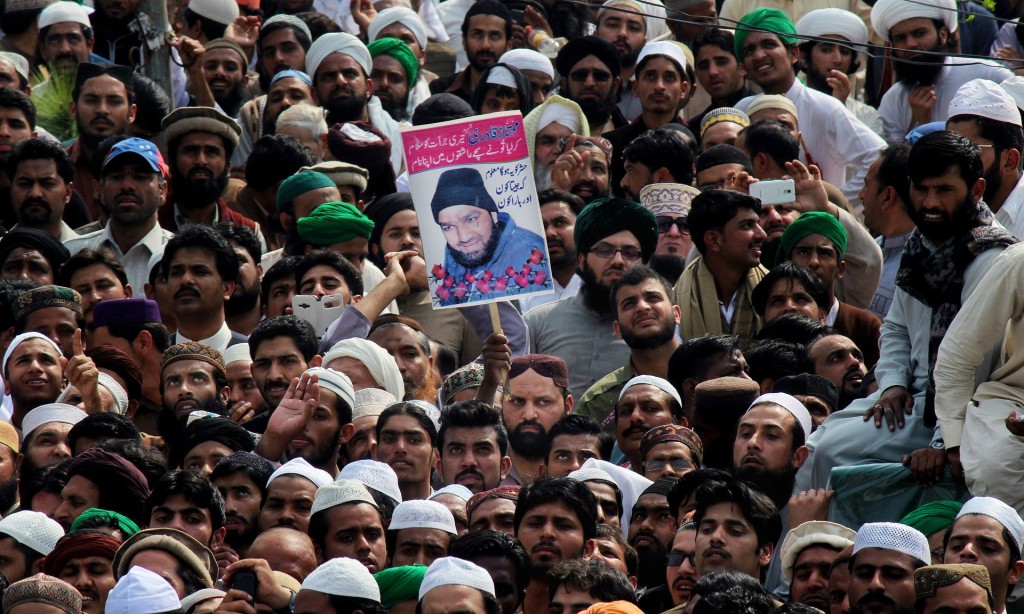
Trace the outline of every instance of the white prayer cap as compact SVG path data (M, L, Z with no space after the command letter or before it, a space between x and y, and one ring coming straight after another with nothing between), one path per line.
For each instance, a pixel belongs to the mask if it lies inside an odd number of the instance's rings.
M540 117L538 124L538 131L543 129L552 123L556 123L569 129L574 133L578 133L580 125L579 117L575 109L561 103L555 102L547 106Z
M623 387L618 398L620 402L627 389L639 385L649 385L659 389L669 394L678 404L682 405L682 401L678 392L667 380L655 376L643 375L633 377Z
M340 341L333 346L323 358L322 364L330 368L331 363L338 358L349 357L359 361L365 366L376 383L394 396L396 400L404 398L405 394L404 382L400 371L394 358L385 350L378 345L365 339L357 339L353 338Z
M768 393L760 396L755 399L747 411L758 405L765 404L775 404L782 407L794 416L804 432L805 439L810 436L813 426L812 420L808 410L801 402L791 395L784 393Z
M368 28L368 37L370 42L377 40L382 30L391 25L398 23L409 29L413 34L421 48L425 50L428 42L427 32L421 17L414 11L409 8L398 6L392 6L379 12Z
M114 399L115 403L116 413L123 415L127 412L129 400L126 392L122 386L111 376L101 370L98 374L98 384L106 389Z
M981 496L969 499L963 506L957 515L957 519L968 514L984 515L993 518L1003 526L1010 533L1019 551L1024 540L1024 521L1014 509L1002 501L992 497Z
M354 395L355 403L352 416L353 420L367 416L379 416L383 411L387 407L399 401L388 391L372 388L368 388L362 390L356 391Z
M931 560L930 550L927 539L920 531L906 525L890 522L875 522L862 525L855 538L853 554L855 555L861 550L868 548L877 548L902 553L920 561L927 562Z
M316 493L310 514L311 516L321 511L340 505L350 503L368 503L376 509L379 509L366 487L362 483L352 480L340 480L336 482L319 487Z
M7 365L16 348L26 341L38 339L46 342L57 351L58 356L62 356L62 350L52 339L38 332L27 332L18 335L12 340L4 355L2 366L3 373L7 374Z
M648 27L647 12L644 7L637 0L605 0L600 7L596 23L600 24L603 18L614 6L623 9L627 11L619 11L644 17L645 33Z
M838 35L853 43L864 45L868 43L869 35L867 27L859 16L847 10L836 8L824 8L812 11L804 15L796 24L797 34L801 36L828 38Z
M30 75L30 66L26 58L17 53L11 52L0 51L0 60L4 60L10 63L14 66L16 73L26 80L26 82L29 81Z
M338 371L321 367L313 367L306 370L304 374L314 375L318 375L318 385L323 389L330 391L336 395L347 404L350 409L355 405L353 385L348 376Z
M460 484L451 484L435 491L427 500L433 500L438 496L447 494L452 495L466 502L472 497L474 493L466 487Z
M240 343L229 347L222 353L225 367L226 365L236 362L252 362L251 352L247 343Z
M638 57L636 62L636 66L640 66L648 56L665 56L677 63L679 69L685 73L687 62L685 54L679 46L673 42L664 40L662 41L656 41L645 44ZM684 79L686 74L683 74Z
M391 466L384 463L372 460L360 460L346 464L341 470L338 477L338 481L345 480L350 480L359 482L366 486L384 494L400 504L403 500L398 481L397 475Z
M752 98L745 111L749 118L761 110L771 109L783 111L792 115L795 119L799 120L799 116L794 103L784 95L773 95L763 94Z
M284 23L301 31L305 34L307 39L312 42L313 39L312 34L307 24L297 17L287 14L278 14L271 17L264 22L260 29L262 33L269 25L276 23Z
M407 402L422 409L434 425L436 431L440 431L440 419L441 415L439 409L434 405L425 401L417 399L414 399Z
M985 79L974 79L960 86L950 103L948 107L947 119L962 115L972 115L982 117L999 122L1022 126L1020 112L1013 97L999 85L992 81Z
M486 83L489 84L503 86L516 90L518 89L515 77L509 69L503 66L495 66L491 68L487 74Z
M222 598L226 595L226 591L210 588L205 588L184 597L181 601L181 610L188 613L194 606L212 599Z
M222 25L230 25L239 15L238 3L234 0L191 0L187 7L195 13L210 20Z
M104 610L105 614L154 614L175 611L179 611L182 607L175 590L163 577L143 567L137 565L130 568L117 582L109 592Z
M46 7L40 14L38 18L38 26L39 30L54 24L61 23L77 23L87 27L91 27L91 23L88 16L89 12L86 7L77 3L78 2L61 0Z
M808 521L791 530L786 534L780 549L783 576L787 581L791 580L794 566L799 554L805 549L813 545L822 545L841 550L853 544L858 532L836 523L824 521Z
M1014 100L1018 108L1024 108L1024 77L1015 75L1006 79L1000 83L1000 87L1010 95Z
M59 539L64 536L64 531L59 523L40 512L26 510L22 510L9 515L0 520L0 534L7 535L19 543L45 556L51 553Z
M442 530L454 536L458 534L454 518L450 510L442 504L435 501L425 500L409 500L401 503L394 510L388 530L398 530L408 528L425 528Z
M551 60L546 57L542 54L532 49L523 48L521 49L512 49L506 52L499 58L498 62L510 65L520 70L531 70L543 73L553 79L555 78L554 71Z
M615 484L615 481L611 475L605 471L594 467L584 467L577 470L570 472L567 477L575 479L580 482L595 481L602 481Z
M379 586L365 565L354 559L342 557L329 560L318 567L305 578L301 585L302 590L308 590L326 594L353 598L366 599L379 604L381 599Z
M433 589L447 585L455 585L466 586L477 589L494 599L495 593L493 580L487 571L474 563L455 557L444 557L435 560L426 571L419 589L419 600L422 601L425 595Z
M88 415L76 406L63 403L51 403L39 406L29 411L22 420L22 442L27 441L34 430L47 423L57 422L75 425Z
M363 69L365 76L369 76L372 70L372 58L368 49L356 36L343 32L325 34L315 41L307 52L306 61L306 73L315 80L315 74L321 63L332 53L338 53L350 56Z
M319 488L324 486L333 482L333 479L329 473L320 469L315 468L304 459L300 457L296 457L277 468L271 475L267 483L268 488L273 481L279 477L290 475L297 475L307 479Z
M917 0L912 2L905 0L878 0L871 9L871 21L872 27L879 36L889 42L891 28L903 21L915 18L927 18L937 20L943 23L951 33L956 31L958 27L958 17L956 0Z

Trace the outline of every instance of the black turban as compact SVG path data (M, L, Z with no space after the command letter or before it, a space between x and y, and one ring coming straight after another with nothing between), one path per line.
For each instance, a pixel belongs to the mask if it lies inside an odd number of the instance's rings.
M415 108L411 119L414 126L429 125L459 119L463 119L475 115L472 107L465 101L454 94L446 93L441 93L430 96Z
M241 451L250 452L254 450L254 444L251 434L241 426L224 417L207 417L195 420L186 426L174 447L172 461L174 467L180 468L187 453L200 444L210 441L215 441L224 445L234 452Z
M748 169L752 168L752 163L750 157L742 150L734 146L726 144L718 144L703 151L697 159L696 164L696 172L699 173L706 169L725 164L738 164Z
M94 483L99 490L100 494L98 507L122 514L141 526L148 524L148 518L144 518L144 507L150 491L146 477L137 467L119 455L94 447L83 452L72 459L67 468L67 475L69 480L74 476L79 475Z
M407 210L414 211L414 207L411 194L403 192L396 192L374 200L363 213L373 221L374 227L369 240L371 245L380 243L383 230L390 219L399 212Z
M582 254L589 252L596 243L609 236L624 230L631 232L640 243L643 261L646 262L655 251L658 240L657 222L653 213L638 203L623 198L605 198L595 200L582 210L577 218L574 235L577 251Z
M50 233L33 228L19 227L12 230L0 238L0 265L15 248L23 248L37 250L49 262L55 280L59 269L71 256L67 248L54 238Z
M573 67L586 57L593 55L607 67L613 79L621 73L621 54L613 44L606 40L595 36L583 36L569 41L558 53L555 63L557 69L561 77L567 78Z

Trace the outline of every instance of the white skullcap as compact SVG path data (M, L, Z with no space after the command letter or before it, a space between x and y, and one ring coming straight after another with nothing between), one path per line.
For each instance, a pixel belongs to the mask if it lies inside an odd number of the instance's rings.
M477 589L494 599L495 595L494 583L489 573L481 567L471 562L455 557L444 557L435 560L426 571L419 589L419 600L422 601L425 595L435 588L448 585L466 586Z
M313 367L306 370L304 374L314 375L318 375L318 384L321 388L331 392L338 396L351 409L355 403L352 383L348 376L338 371L321 367Z
M808 410L801 402L791 395L784 393L768 393L760 396L755 399L747 411L758 405L765 404L775 404L780 406L792 414L796 419L804 433L805 439L810 436L813 426L812 420Z
M181 601L181 611L188 612L195 606L211 599L222 598L226 595L226 591L210 588L205 588L184 597Z
M458 534L452 512L444 505L435 501L425 500L412 500L402 502L394 510L388 531L409 528L425 528L441 530L454 536Z
M239 15L238 3L233 0L191 0L187 7L197 14L210 20L222 25L230 25Z
M363 417L370 416L379 416L383 411L387 407L399 401L388 391L374 388L368 388L362 390L356 391L354 396L355 402L352 416L353 420Z
M240 343L228 347L222 354L225 367L229 364L236 362L252 362L251 352L247 343Z
M403 378L395 360L389 353L378 345L365 339L352 338L340 341L330 348L327 354L323 356L322 364L329 367L334 360L344 357L349 357L359 361L365 366L376 383L397 399L402 399L405 395L405 388Z
M414 399L407 402L422 409L435 426L435 430L440 431L440 421L441 415L439 409L434 405L425 401L417 399Z
M111 376L101 370L98 374L98 384L106 389L114 399L115 403L116 413L123 415L127 413L129 400L126 392L122 386Z
M64 536L64 531L59 523L40 512L24 510L9 515L0 520L0 533L9 536L19 543L45 556L51 553L59 539Z
M514 90L518 90L518 85L512 72L503 66L494 66L488 72L487 77L485 82L488 84L504 86Z
M1018 108L1024 108L1024 77L1015 75L1006 79L1000 83L1000 87L1010 95L1014 100Z
M370 42L377 40L381 31L385 28L396 23L403 25L411 31L422 49L426 48L428 41L427 31L419 14L409 8L398 6L392 6L379 12L368 28L368 38Z
M677 390L667 380L655 376L643 375L632 377L623 387L618 398L619 402L629 388L639 385L649 385L659 389L667 393L681 406L682 402L681 398Z
M7 350L4 355L2 366L3 373L7 374L7 365L16 348L24 342L34 339L40 339L50 344L57 352L59 356L63 356L61 348L50 338L38 332L27 332L16 336L11 342Z
M311 31L306 23L294 15L284 14L278 14L271 17L264 22L261 27L261 32L267 29L268 26L275 23L284 23L297 29L303 32L308 40L312 42L313 38Z
M983 496L970 498L962 507L956 518L971 514L984 515L993 518L998 522L1010 533L1018 550L1024 542L1024 521L1013 508L997 498Z
M368 503L376 509L379 509L366 487L362 483L351 480L341 480L322 486L317 490L310 514L311 516L321 511L340 505L350 503Z
M466 487L460 484L451 484L445 486L442 488L435 491L427 500L433 500L438 496L447 494L452 495L466 502L472 497L474 493Z
M542 54L532 49L523 48L521 49L512 49L506 52L499 58L498 62L510 65L520 70L531 70L543 73L553 79L555 78L554 69L550 60Z
M904 0L878 0L871 9L871 21L872 27L878 35L886 41L890 41L890 31L892 27L905 20L916 18L925 18L937 20L943 23L951 33L956 31L958 27L958 17L956 0L918 0L911 2Z
M350 56L364 71L364 76L369 76L372 71L372 58L368 49L356 36L343 32L325 34L315 41L307 52L306 61L306 73L315 80L315 74L320 65L330 54L337 53Z
M653 56L665 56L677 63L685 79L685 71L687 64L686 56L680 47L671 41L656 41L646 43L640 53L635 64L638 66L648 57Z
M992 81L985 79L974 79L960 86L950 103L948 108L947 119L962 115L971 115L983 117L994 121L1013 124L1020 127L1022 124L1019 110L1015 99L999 85Z
M791 581L794 565L800 553L805 549L814 545L825 545L840 551L853 544L858 532L836 523L824 521L808 521L789 531L786 535L780 548L780 557L782 564L782 574L787 581Z
M363 599L379 604L381 599L379 586L365 565L354 559L342 557L331 559L319 566L304 579L301 585L302 590L308 590L330 595Z
M567 477L575 479L580 482L595 481L602 481L615 484L615 480L610 474L603 470L592 467L584 467L569 473Z
M41 30L46 27L59 23L77 23L92 28L86 7L73 1L66 1L62 0L49 5L40 14L38 18L38 29Z
M621 7L627 9L627 11L617 11L644 17L645 33L649 26L647 18L647 12L641 4L635 0L605 0L601 5L598 13L597 24L600 24L603 19L604 15L608 13L613 7Z
M0 51L0 60L4 60L10 63L14 66L16 73L26 80L26 83L30 78L30 66L26 58L17 53L11 52Z
M179 611L182 607L175 590L163 577L143 567L137 565L132 567L119 579L108 594L104 614L154 614L166 612Z
M862 525L855 538L853 554L857 554L861 550L868 548L876 548L903 553L913 558L927 563L931 558L930 550L927 539L920 531L906 525L890 522L875 522Z
M836 8L824 8L812 11L804 15L796 24L797 34L801 36L828 38L838 35L853 43L864 45L868 43L869 35L867 27L859 16L847 10Z
M57 422L75 425L88 415L76 406L63 403L51 403L39 406L29 411L22 420L22 441L27 441L34 430L47 423Z
M296 457L283 464L272 473L267 483L268 487L276 478L288 475L297 475L307 479L319 488L324 486L333 482L333 479L329 473L320 469L315 468L304 459L300 457Z
M340 471L337 481L346 480L360 482L365 486L382 493L398 503L402 503L403 499L396 474L392 467L384 463L368 459L355 461L347 464Z

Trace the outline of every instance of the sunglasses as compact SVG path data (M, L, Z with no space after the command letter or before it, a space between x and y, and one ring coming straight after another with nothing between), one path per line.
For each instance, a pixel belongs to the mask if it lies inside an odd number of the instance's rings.
M586 81L588 76L592 76L593 80L598 83L604 83L609 81L612 77L612 73L599 69L579 69L569 73L569 77L573 82L582 83Z
M684 561L688 561L691 566L695 567L695 552L676 552L674 551L667 554L665 558L667 567L679 567Z
M676 218L669 216L655 216L659 234L666 234L674 224L682 235L689 235L688 221L686 217L680 217Z

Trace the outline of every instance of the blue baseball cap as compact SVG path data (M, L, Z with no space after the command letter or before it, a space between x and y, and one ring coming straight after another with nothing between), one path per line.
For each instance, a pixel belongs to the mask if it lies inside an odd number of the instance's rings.
M143 158L155 173L162 174L161 163L161 157L155 145L149 141L139 138L132 137L118 142L112 147L103 164L103 170L117 157L126 154L134 154Z

